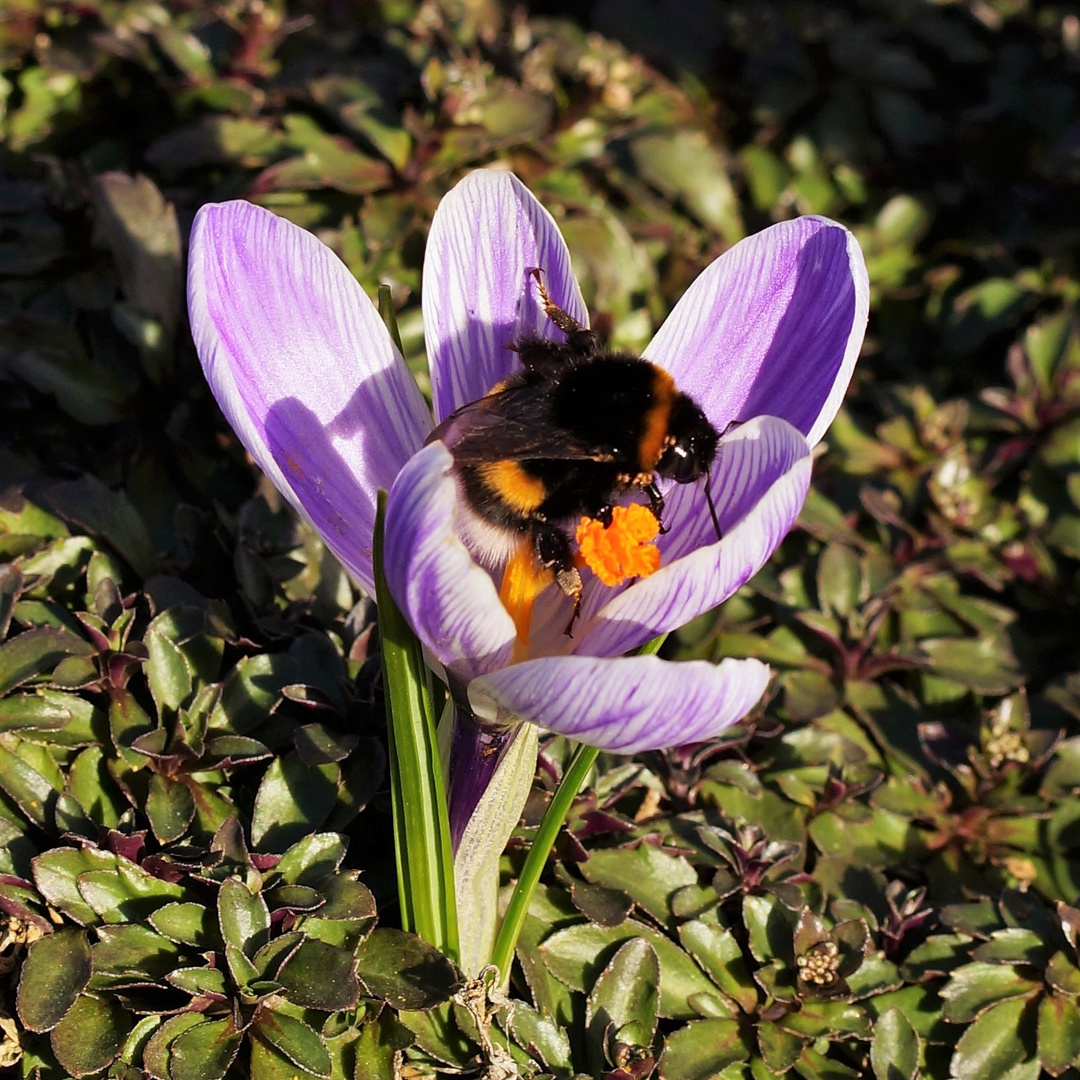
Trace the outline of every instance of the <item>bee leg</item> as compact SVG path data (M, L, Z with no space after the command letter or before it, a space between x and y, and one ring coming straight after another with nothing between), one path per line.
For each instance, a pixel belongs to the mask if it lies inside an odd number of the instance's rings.
M538 267L529 268L529 272L537 282L537 286L545 312L550 319L562 330L568 335L583 329L577 321L552 300L543 281L543 269Z
M664 499L655 482L651 482L643 489L649 501L649 508L656 519L659 527L659 531L661 535L668 533L669 529L664 525L662 519L665 503Z
M582 592L582 584L579 572L574 565L569 538L563 531L551 525L536 523L533 528L533 537L534 549L538 560L544 568L552 571L556 582L564 594L572 599L573 605L572 613L564 632L568 636L572 636L572 628L579 614Z
M589 357L596 350L596 336L594 332L581 326L571 315L557 305L552 299L543 282L543 269L534 266L529 271L536 281L538 289L545 313L548 317L566 336L566 342L577 352Z

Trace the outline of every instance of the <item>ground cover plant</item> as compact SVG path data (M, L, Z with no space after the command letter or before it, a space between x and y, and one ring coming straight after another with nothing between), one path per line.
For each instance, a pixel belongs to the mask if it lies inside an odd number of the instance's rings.
M1075 1076L1080 1048L1080 647L1080 328L1077 317L1080 21L1066 5L844 3L507 5L488 3L59 3L13 0L0 19L0 1006L0 1068L19 1076L136 1078L477 1076L1005 1078ZM762 571L721 607L670 636L667 660L761 659L773 672L767 695L742 724L689 749L597 757L527 910L508 987L468 981L449 957L413 932L398 903L378 614L318 538L247 461L201 375L182 300L187 236L202 204L244 197L318 234L374 298L383 284L410 368L429 394L419 304L424 243L438 202L469 170L497 162L515 171L560 223L595 327L619 348L641 351L702 267L745 236L803 213L827 214L853 229L869 265L872 322L851 390L816 455L809 497L796 527ZM574 746L542 738L539 771L500 868L506 887L518 877Z

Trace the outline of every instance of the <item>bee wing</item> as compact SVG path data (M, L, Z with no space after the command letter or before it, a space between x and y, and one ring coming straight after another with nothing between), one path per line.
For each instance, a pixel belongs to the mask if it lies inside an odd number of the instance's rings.
M517 460L537 459L610 462L616 457L610 448L587 443L553 422L548 396L534 385L506 387L462 407L445 419L429 436L428 441L442 440L450 450L457 464L478 464L506 458Z

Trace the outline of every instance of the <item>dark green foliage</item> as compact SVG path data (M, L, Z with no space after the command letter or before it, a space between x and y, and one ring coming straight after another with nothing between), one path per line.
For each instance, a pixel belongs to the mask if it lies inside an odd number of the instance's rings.
M1054 3L627 2L573 5L573 18L543 17L490 0L348 4L9 0L0 36L0 1066L19 1076L183 1079L430 1076L480 1064L555 1078L995 1080L1080 1076L1080 298L1076 214L1079 32L1073 9ZM716 743L631 762L603 757L525 922L507 1008L487 981L466 986L443 956L397 929L374 614L315 537L251 471L203 385L182 315L184 235L199 204L246 196L321 232L370 292L389 282L407 357L425 386L418 294L425 230L439 198L467 168L495 161L514 168L561 220L597 326L620 348L640 348L701 266L742 235L796 211L834 214L856 229L874 290L870 337L845 408L830 431L800 527L752 585L666 646L676 657L760 656L777 672L772 694L752 718ZM527 840L567 749L553 742L519 839ZM517 841L503 860L508 881L521 863Z

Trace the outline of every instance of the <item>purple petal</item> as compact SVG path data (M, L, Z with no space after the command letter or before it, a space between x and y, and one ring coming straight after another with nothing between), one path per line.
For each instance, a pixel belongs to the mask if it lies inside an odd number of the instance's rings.
M694 502L696 517L686 517L680 508L672 519L672 532L661 540L665 562L655 574L612 596L596 614L584 613L588 620L575 643L575 653L616 657L662 633L676 629L727 599L759 570L792 526L806 497L811 473L810 450L802 435L785 422L773 417L761 417L734 430L723 441L714 467L712 485L723 533L722 541L707 542L716 534L702 498Z
M477 679L469 687L470 704L482 719L502 722L513 716L602 749L628 754L679 746L712 738L743 717L760 698L767 685L770 670L761 661L726 659L717 666L703 661L673 663L651 656L608 659L574 656L527 661Z
M520 733L521 726L492 728L477 724L472 717L457 709L452 722L448 752L447 789L452 847L456 851L469 820L491 780L512 735Z
M340 260L311 234L253 204L239 201L202 207L196 217L190 240L188 295L192 332L207 379L226 418L261 469L298 511L308 518L340 560L370 592L373 588L371 549L377 488L389 488L402 465L421 445L432 424L425 403L374 306Z
M481 726L464 710L456 709L450 730L447 775L447 789L452 847L456 851L478 804L488 789L496 772L509 754L524 749L514 744L526 732L525 725L515 723L508 727ZM536 756L534 739L532 762L528 769L530 779L535 773ZM512 822L516 825L520 810ZM505 839L498 849L505 847Z
M453 673L466 679L509 663L515 636L514 624L500 602L491 576L475 563L454 530L460 502L449 453L441 442L433 442L413 457L399 475L387 502L385 571L390 589L417 636L438 660Z
M722 534L727 536L760 501L777 479L797 467L809 468L811 451L806 438L788 422L774 416L759 416L729 431L721 441L707 481ZM716 528L709 511L705 489L706 480L690 484L669 486L665 507L664 520L669 532L660 538L663 565L667 565L701 547L716 544Z
M780 416L802 431L812 446L820 439L840 406L863 340L869 304L868 280L863 256L854 237L844 227L821 217L803 217L773 226L742 241L710 265L691 285L644 354L671 372L679 388L696 400L721 432L732 421L763 415Z
M558 336L554 325L542 310L536 283L528 270L538 267L552 299L584 326L589 317L571 269L569 251L551 215L516 177L507 172L479 170L466 176L441 201L432 221L423 268L422 307L436 418L441 421L460 406L483 396L518 365L510 344L526 333L548 337Z

